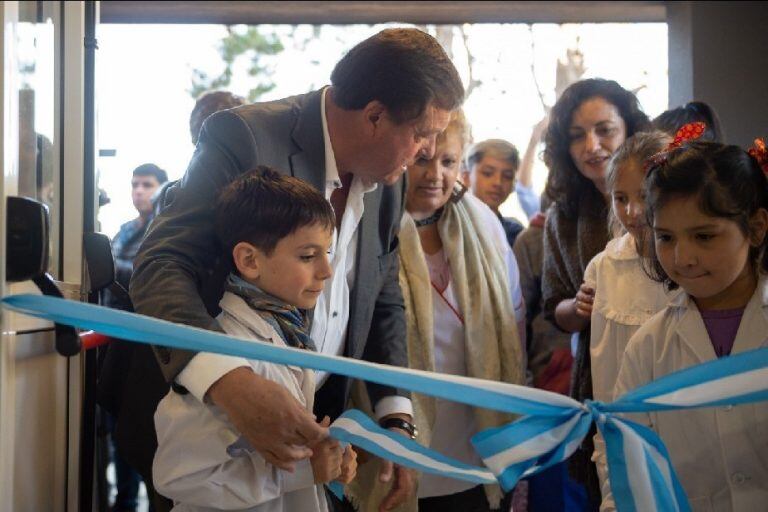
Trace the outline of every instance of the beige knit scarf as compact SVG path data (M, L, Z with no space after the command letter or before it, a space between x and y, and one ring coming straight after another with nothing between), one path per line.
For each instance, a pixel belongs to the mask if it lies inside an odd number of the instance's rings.
M488 217L479 209L486 207L473 197L466 196L457 203L449 202L437 226L451 271L451 283L465 322L465 353L468 376L477 378L516 384L524 384L523 357L510 295L507 265L498 243L489 234ZM411 217L406 212L401 223L399 255L401 263L399 278L405 303L409 368L434 371L434 337L432 291L428 268L416 227ZM378 459L360 466L357 478L348 488L347 493L360 512L376 511L391 485L378 482ZM414 408L414 420L419 431L419 442L429 447L436 413L436 398L415 393L412 397ZM480 408L475 410L478 429L482 430L511 422L513 417L499 412ZM492 508L497 508L502 495L499 485L486 485L485 490ZM353 400L356 407L370 407L362 385L356 385ZM414 497L396 510L414 512L419 508Z

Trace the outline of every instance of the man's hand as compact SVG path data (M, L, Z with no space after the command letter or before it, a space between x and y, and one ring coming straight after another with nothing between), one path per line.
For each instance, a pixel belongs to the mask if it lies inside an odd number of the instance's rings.
M382 501L379 507L379 512L386 512L395 508L404 503L415 491L415 472L407 468L397 465L390 461L386 460L382 460L379 472L379 481L385 483L391 481L394 475L394 481L389 492ZM410 434L402 429L396 428L389 429L410 438ZM412 421L410 415L398 414L390 416L402 418L410 422Z
M389 492L382 501L379 508L379 512L386 512L395 508L404 503L415 492L415 474L413 470L394 464L390 461L383 460L381 466L379 474L379 478L381 482L389 482L394 475L394 481Z
M316 422L312 414L282 386L255 373L249 367L240 367L224 375L209 388L207 395L213 402L225 412L235 427L264 458L269 463L281 469L291 472L295 469L295 463L312 456L312 450L307 447L327 437L328 433L327 429Z

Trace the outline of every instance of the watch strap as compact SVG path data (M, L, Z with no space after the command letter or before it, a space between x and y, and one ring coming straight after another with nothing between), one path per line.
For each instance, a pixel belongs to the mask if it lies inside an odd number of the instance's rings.
M396 428L403 430L408 433L411 438L415 439L418 434L418 432L415 425L403 419L394 417L396 418L387 418L380 421L380 426L385 429Z

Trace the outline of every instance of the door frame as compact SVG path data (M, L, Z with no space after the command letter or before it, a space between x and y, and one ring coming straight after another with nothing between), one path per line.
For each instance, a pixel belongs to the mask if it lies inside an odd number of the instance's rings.
M98 2L51 2L54 35L53 108L54 112L53 181L58 199L58 222L51 226L58 234L53 253L58 255L58 267L52 269L65 296L77 300L86 299L82 243L84 230L95 225L95 208L85 208L85 201L96 201L93 164L95 158L86 159L86 151L93 151L93 106L86 110L86 105L93 100L93 84L90 84L90 99L86 93L86 49L84 43L87 25L98 20L86 16L87 9L98 14ZM28 483L44 492L53 493L57 511L78 511L91 508L81 502L81 463L84 366L85 356L79 355L61 362L66 368L61 384L57 380L54 391L57 411L51 411L52 417L66 419L51 422L55 432L55 451L47 462L54 465L55 480L50 489L47 482ZM18 194L19 168L19 109L18 96L20 77L17 59L18 51L19 1L5 1L0 6L0 22L3 28L0 44L0 161L2 165L0 184L0 219L5 219L6 196ZM29 322L23 317L0 310L3 337L0 341L0 510L13 510L16 480L14 479L15 447L22 433L15 430L15 419L24 404L17 396L16 382L19 377L16 366L18 343L27 342L21 322ZM0 266L0 296L30 289L26 284L10 285L5 282L5 264ZM5 261L6 226L4 220L0 225L0 261ZM37 336L53 338L51 324L42 323Z

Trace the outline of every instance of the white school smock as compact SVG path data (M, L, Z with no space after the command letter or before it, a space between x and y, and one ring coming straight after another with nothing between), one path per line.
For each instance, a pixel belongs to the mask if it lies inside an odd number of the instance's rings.
M450 273L446 288L441 294L432 285L432 293L434 336L434 372L467 376L465 335L463 322L456 314L463 315L452 287L453 277ZM430 447L450 457L475 466L482 466L482 461L473 448L469 439L478 432L473 408L465 404L437 399L435 421L432 431ZM506 264L511 305L515 316L521 347L521 371L525 372L526 358L525 306L520 285L520 274L516 259L508 243L502 226L490 208L475 197L468 194L466 198L474 203L486 218L483 225L488 226L488 233L499 250ZM424 473L420 477L417 493L418 498L443 496L465 491L478 484ZM435 255L427 256L428 265L431 258L444 258L443 249Z
M627 415L630 419L648 426L658 433L666 446L679 479L694 512L758 512L768 508L768 402L751 404ZM699 311L691 297L681 292L670 305L642 326L628 344L618 376L615 399L637 387L676 371L717 359ZM744 312L731 353L735 354L768 346L768 280L763 275ZM611 494L604 498L603 510L615 510Z
M668 305L670 298L680 292L665 292L663 285L650 279L643 270L640 257L637 251L634 237L629 233L610 241L604 250L592 259L585 270L584 283L596 290L591 319L590 342L591 372L594 399L605 403L612 401L619 369L626 346L640 326ZM602 494L610 491L606 488L608 476L604 441L599 432L594 435L594 452L591 458L596 464Z
M173 512L207 512L217 510L237 510L253 512L328 512L324 488L314 483L314 475L308 458L297 463L293 474L270 465L255 451L248 453L241 449L238 457L227 452L235 442L242 442L240 435L219 408L209 403L203 404L191 394L181 395L171 390L161 401L155 414L158 446L153 465L153 479L157 492L174 500ZM270 325L248 306L242 298L227 291L220 302L222 312L217 319L226 333L239 338L267 342L282 346L286 344ZM314 398L315 378L312 371L292 366L274 364L256 360L246 360L255 373L282 385L311 412Z
M461 313L450 282L442 294L432 287L432 294L434 321L434 371L443 374L467 376L465 337L464 325L457 315ZM477 433L474 408L466 404L436 398L436 408L435 421L432 431L430 447L444 455L475 466L483 466L482 461L471 445L470 438ZM479 484L427 473L423 473L420 478L418 489L418 498L424 498L449 495L465 491Z
M612 402L616 379L626 345L640 326L665 307L678 292L666 293L662 284L651 280L642 269L640 257L637 252L634 238L629 233L610 241L604 250L592 259L585 270L584 283L596 290L591 319L590 348L593 394L595 400Z

